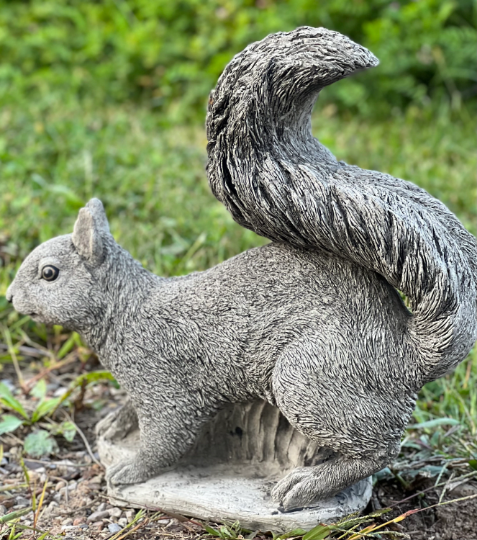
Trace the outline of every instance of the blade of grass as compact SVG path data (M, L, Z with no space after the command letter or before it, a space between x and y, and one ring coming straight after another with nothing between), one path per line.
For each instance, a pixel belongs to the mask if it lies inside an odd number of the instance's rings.
M22 516L27 514L32 511L32 510L31 506L30 508L21 509L7 514L3 516L0 516L0 524L4 524L8 522L21 517Z
M131 529L137 521L146 515L146 514L145 510L141 509L136 515L133 520L120 531L110 538L109 540L121 540L125 536L121 536L123 532L127 530L127 529Z
M28 423L31 419L19 401L15 398L10 390L4 382L0 382L0 402L3 406L13 410L22 416Z
M6 327L2 325L2 331L7 347L8 347L8 351L11 357L18 380L20 386L24 391L24 380L12 342L10 330Z
M324 540L333 529L328 525L320 524L306 533L303 537L303 540Z
M39 516L43 503L48 483L48 479L46 479L43 488L38 505L38 507L34 515L33 526L35 529L36 527Z

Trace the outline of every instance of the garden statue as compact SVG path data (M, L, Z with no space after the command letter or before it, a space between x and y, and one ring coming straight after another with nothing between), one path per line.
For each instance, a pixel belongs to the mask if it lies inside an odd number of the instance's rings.
M229 497L228 517L239 517L244 524L291 524L282 519L334 503L352 499L352 490L369 499L369 477L396 459L402 436L421 386L447 373L466 357L477 337L477 241L445 206L416 185L380 172L361 169L337 160L311 133L310 116L320 89L354 73L379 64L368 50L335 31L304 27L288 33L277 33L249 46L228 64L210 97L207 118L208 155L207 172L212 191L239 224L273 241L267 245L252 249L203 272L169 279L152 275L113 240L101 202L94 198L80 211L72 233L41 244L24 261L6 295L16 310L44 323L62 325L80 333L130 396L127 404L99 426L104 458L114 461L120 455L129 455L108 468L107 475L112 495L132 501L148 484L161 487L150 493L150 504L214 519L222 517L208 507L206 495L216 490L214 502ZM248 494L246 478L254 489L253 512L263 503L274 517L263 520L244 517ZM186 506L184 496L203 479L202 504ZM220 474L238 477L236 483L220 484ZM161 499L163 491L179 487L184 491ZM213 474L193 475L199 465ZM404 306L399 290L410 300L410 310ZM129 447L114 443L129 436Z

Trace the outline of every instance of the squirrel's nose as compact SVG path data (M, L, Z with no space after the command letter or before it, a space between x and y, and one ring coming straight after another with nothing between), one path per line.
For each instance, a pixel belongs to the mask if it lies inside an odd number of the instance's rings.
M7 290L6 294L6 298L9 303L12 303L13 299L13 295L11 291L11 287L10 286Z

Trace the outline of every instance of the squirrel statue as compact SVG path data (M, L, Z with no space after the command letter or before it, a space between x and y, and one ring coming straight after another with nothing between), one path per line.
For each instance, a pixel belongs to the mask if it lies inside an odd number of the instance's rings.
M72 234L57 237L40 245L25 259L6 294L16 310L46 324L58 324L79 332L129 395L129 400L113 419L105 419L99 429L108 437L120 428L140 426L140 447L135 458L108 469L108 480L116 485L141 482L176 463L193 445L202 427L226 404L262 399L279 408L294 428L331 451L331 457L319 465L292 470L274 486L271 496L287 511L328 497L387 466L399 453L400 440L422 385L447 373L465 358L477 338L477 241L443 204L412 183L338 161L311 133L310 115L321 88L379 62L370 52L339 33L322 28L301 27L291 32L274 34L248 46L227 65L210 97L207 116L208 157L207 172L211 189L239 224L273 241L267 245L246 251L208 270L168 279L151 274L113 239L101 201L93 199L80 211ZM408 296L411 310L406 309L398 290Z

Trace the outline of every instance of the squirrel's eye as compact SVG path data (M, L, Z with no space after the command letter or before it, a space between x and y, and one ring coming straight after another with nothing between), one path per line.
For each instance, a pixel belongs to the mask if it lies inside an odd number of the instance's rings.
M59 269L54 266L50 265L48 265L43 268L41 273L41 277L47 281L53 281L58 278L59 273Z

